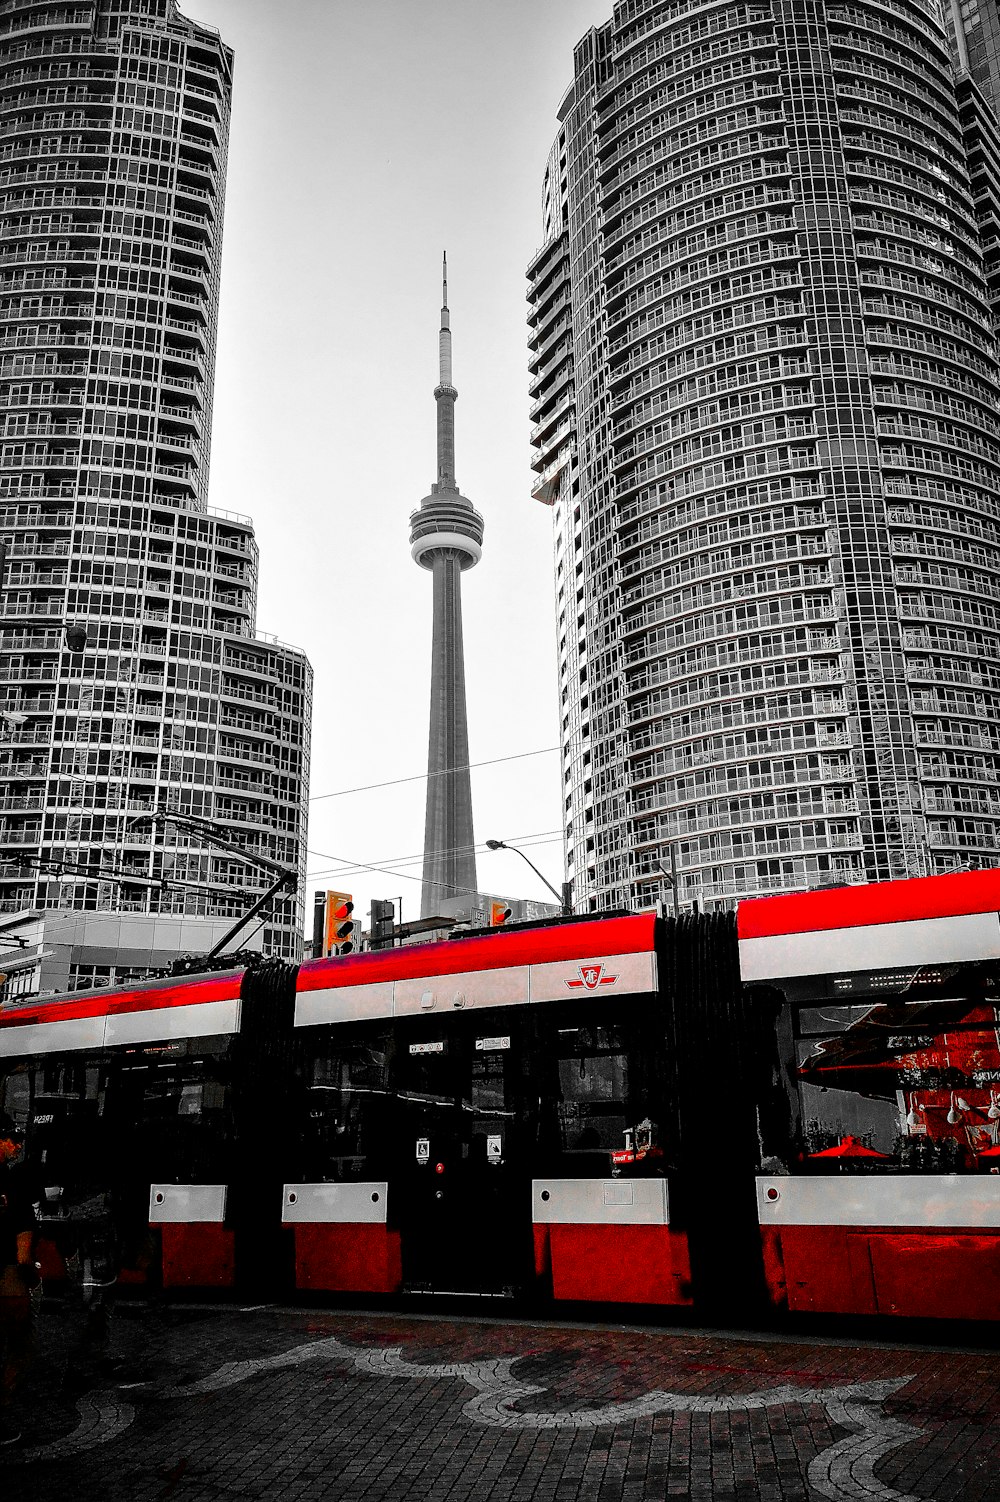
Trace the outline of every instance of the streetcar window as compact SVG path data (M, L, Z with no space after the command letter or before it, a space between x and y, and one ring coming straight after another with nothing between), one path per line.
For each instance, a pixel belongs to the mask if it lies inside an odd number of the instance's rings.
M624 1132L628 1123L629 1061L625 1043L618 1028L597 1026L559 1031L560 1055L558 1063L560 1094L557 1110L561 1131L563 1151L573 1153L622 1149L625 1141Z
M22 1129L26 1128L30 1114L30 1078L26 1070L19 1069L0 1079L0 1106Z
M1000 1010L992 1002L961 997L914 1001L899 997L843 1006L831 1004L796 1011L796 1058L802 1125L802 1161L813 1171L878 1171L882 1166L929 1172L987 1171L1000 1160Z
M499 1119L513 1114L507 1110L504 1054L480 1052L472 1059L471 1078L471 1111L478 1116Z
M625 1022L559 1026L554 1033L557 1077L551 1081L558 1154L562 1157L561 1170L573 1176L603 1176L616 1171L660 1171L663 1165L663 1146L656 1123L664 1121L664 1091L665 1065L654 1033L637 1017Z
M306 1103L303 1130L303 1168L306 1181L354 1181L385 1177L390 1046L388 1036L381 1031L363 1036L324 1038L306 1064Z
M89 1200L109 1187L106 1162L109 1145L106 1130L107 1068L98 1060L81 1054L62 1058L54 1056L21 1065L0 1083L0 1104L26 1129L25 1156L38 1190L51 1190L64 1211Z
M125 1150L144 1165L142 1175L147 1182L225 1183L228 1179L227 1156L231 1135L229 1102L231 1073L226 1039L198 1039L128 1048L121 1057L117 1076L118 1106L124 1120L135 1122L134 1142Z

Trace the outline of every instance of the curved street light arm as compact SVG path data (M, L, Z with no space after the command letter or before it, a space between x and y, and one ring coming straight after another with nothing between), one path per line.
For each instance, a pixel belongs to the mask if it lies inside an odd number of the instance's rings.
M570 910L566 888L560 894L555 888L519 847L513 846L501 841L487 840L486 844L489 849L501 849L510 850L518 854L529 866L539 879L553 895L559 904L562 913L567 914Z

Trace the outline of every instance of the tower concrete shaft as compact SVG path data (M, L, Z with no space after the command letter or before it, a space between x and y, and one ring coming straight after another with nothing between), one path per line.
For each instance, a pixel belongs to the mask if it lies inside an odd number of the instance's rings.
M457 392L452 383L451 338L445 258L439 351L439 383L434 392L437 410L437 481L411 517L411 556L433 575L432 661L421 917L445 912L477 890L469 759L461 601L461 573L479 562L484 529L483 518L458 490L455 474L454 413Z

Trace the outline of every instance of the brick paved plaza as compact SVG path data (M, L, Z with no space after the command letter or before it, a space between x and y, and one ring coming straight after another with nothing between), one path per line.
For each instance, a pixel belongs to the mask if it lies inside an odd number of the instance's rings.
M992 1501L1000 1486L1000 1354L985 1350L746 1336L695 1331L511 1322L504 1319L357 1314L278 1309L119 1306L102 1338L86 1331L80 1311L51 1303L42 1312L39 1353L22 1401L23 1441L0 1452L1 1502L121 1498L178 1502L223 1498L408 1499L507 1499L511 1502L644 1502L647 1498L688 1497L724 1502L794 1498Z

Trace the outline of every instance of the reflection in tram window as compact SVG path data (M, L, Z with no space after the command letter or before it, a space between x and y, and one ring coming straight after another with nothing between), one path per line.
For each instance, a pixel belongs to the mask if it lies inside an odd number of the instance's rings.
M601 1152L607 1154L624 1146L626 1128L631 1118L629 1099L629 1055L622 1029L614 1026L559 1028L558 1071L560 1094L557 1110L562 1152L574 1154Z
M992 1171L1000 1162L1000 1012L993 1003L965 998L912 1001L896 998L871 1004L802 1008L798 1015L798 1070L806 1162L816 1171L879 1171L882 1167L934 1173Z
M476 1116L498 1119L514 1114L506 1108L506 1090L504 1060L503 1053L480 1052L472 1059L471 1108Z
M227 1045L221 1040L203 1039L186 1042L156 1044L128 1049L121 1062L120 1085L126 1118L136 1122L137 1148L150 1169L146 1177L153 1182L214 1183L227 1182L227 1150L231 1142L229 1101L230 1077Z
M20 1066L5 1076L0 1076L0 1108L14 1120L20 1128L27 1129L31 1113L31 1075L26 1067Z
M83 1201L106 1188L107 1172L103 1167L110 1145L106 1135L107 1065L79 1056L66 1060L50 1058L35 1066L25 1077L20 1091L25 1110L26 1157L42 1187L61 1190L61 1195L52 1195L66 1206Z
M387 1033L379 1032L360 1037L325 1038L307 1064L307 1103L305 1127L304 1179L310 1182L361 1180L384 1177L389 1088L390 1045Z

